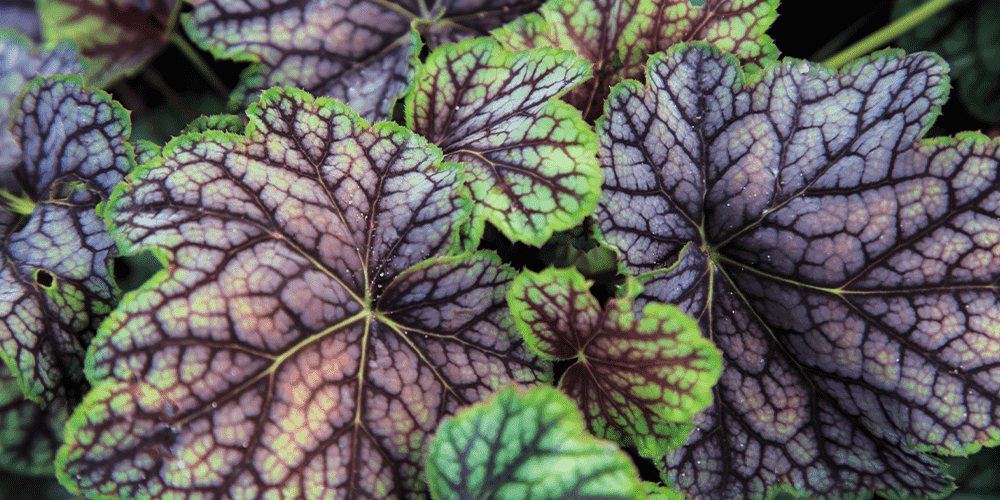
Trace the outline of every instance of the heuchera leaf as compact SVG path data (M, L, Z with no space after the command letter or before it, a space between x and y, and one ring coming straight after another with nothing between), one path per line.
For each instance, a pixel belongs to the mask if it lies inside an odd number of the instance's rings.
M428 480L434 500L478 499L482 500L645 499L636 468L629 458L613 443L597 439L587 434L579 411L565 395L553 387L541 386L522 392L512 387L500 391L487 402L479 403L442 422L430 449L427 461Z
M921 50L931 50L941 55L949 64L951 77L954 81L958 95L968 112L984 121L1000 122L1000 83L1000 25L993 21L1000 16L1000 5L993 1L967 0L957 2L899 37L897 42L900 48L912 51ZM893 18L902 17L925 2L910 0L899 0L893 8Z
M70 42L62 42L49 49L40 49L21 35L9 30L2 30L0 34L0 58L8 62L0 70L0 137L0 171L5 178L21 160L20 146L11 134L8 125L13 114L16 98L27 83L35 77L59 74L79 74L82 70L75 46ZM4 179L1 183L7 187L13 187L11 181Z
M84 351L98 324L113 306L118 292L108 271L114 244L95 208L133 165L132 150L126 143L130 130L127 112L104 92L85 89L79 76L57 76L36 79L26 88L13 121L13 134L23 150L23 162L14 173L35 206L23 226L15 230L13 217L8 217L0 227L4 242L0 272L0 286L4 291L0 307L0 355L10 368L28 399L44 404L65 393L63 385L81 383Z
M745 64L756 67L776 58L778 50L764 32L776 18L777 0L706 0L702 6L694 6L690 0L549 0L534 14L526 15L492 32L505 46L514 50L548 47L570 50L594 64L594 76L569 93L564 99L581 110L588 120L594 120L601 113L607 93L612 86L626 78L637 79L642 78L648 56L680 42L703 40L735 54Z
M495 225L510 239L540 246L553 232L578 225L596 206L601 178L596 159L596 138L577 110L554 98L589 76L589 65L565 51L545 49L517 53L501 50L493 40L482 38L445 46L430 54L420 71L416 85L406 102L407 125L442 149L446 160L460 162L469 174L469 182L476 211Z
M895 497L940 495L949 488L936 460L922 453L965 454L1000 442L1000 322L996 314L1000 217L997 177L998 144L977 133L920 142L947 96L946 65L934 55L885 51L852 64L837 74L808 62L787 60L745 81L737 60L705 44L682 45L650 60L646 87L628 80L614 89L599 129L605 184L599 214L602 230L646 288L638 300L670 301L700 320L704 332L723 351L724 367L713 405L696 419L698 427L683 447L667 456L669 477L692 498L767 498L782 485L816 498L869 497L872 491Z
M177 0L36 0L40 16L43 34L46 40L52 41L70 39L79 45L81 54L88 60L85 75L89 84L97 86L104 86L123 76L133 74L148 60L165 48L169 42L166 28Z
M342 103L291 89L271 89L250 110L245 137L214 130L180 137L164 146L163 158L151 161L125 182L109 204L111 226L126 251L152 248L166 268L123 302L103 325L87 356L87 376L95 385L67 423L67 441L57 457L57 474L68 489L87 495L164 498L204 496L222 499L288 497L411 498L425 494L422 457L441 418L509 383L551 379L551 366L527 350L504 303L514 272L491 253L448 255L458 245L455 227L467 219L469 212L455 165L440 166L441 151L396 124L385 122L371 127Z
M637 314L633 313L632 299L641 291L630 281L624 297L610 300L603 309L589 290L591 284L577 270L548 268L539 275L528 270L520 275L508 293L508 300L518 326L531 348L550 359L575 359L560 379L560 388L576 401L596 436L614 439L625 437L636 444L640 454L647 457L660 456L682 444L693 426L689 425L691 418L711 403L711 389L718 380L722 366L719 351L702 336L698 324L674 306L650 303Z
M538 7L540 0L455 0L430 4L423 0L306 0L293 2L254 4L233 0L193 0L194 11L184 17L184 26L194 41L217 56L255 62L243 75L240 87L234 93L240 102L251 102L262 89L283 85L300 87L314 94L338 98L347 103L365 119L371 121L385 120L390 116L394 103L411 81L411 62L422 47L417 32L427 35L433 45L480 35Z
M0 364L0 469L24 475L45 475L51 478L53 474L53 463L57 449L63 440L62 436L67 416L66 398L56 398L44 409L35 402L25 399L17 381L5 364Z

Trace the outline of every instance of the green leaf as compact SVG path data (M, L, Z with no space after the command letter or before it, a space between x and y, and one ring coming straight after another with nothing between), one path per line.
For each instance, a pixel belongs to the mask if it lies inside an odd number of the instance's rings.
M194 11L184 16L184 26L194 41L220 58L228 58L256 63L243 74L240 87L233 93L238 101L248 103L256 99L261 90L275 86L292 86L305 89L313 94L334 97L348 104L366 120L378 121L390 118L395 101L412 81L411 69L421 48L418 31L434 45L481 35L537 7L539 0L450 1L445 4L424 1L332 0L306 0L295 2L251 4L234 0L193 0Z
M5 292L0 303L0 355L18 380L26 397L43 405L62 395L79 397L77 386L83 382L83 360L85 348L101 320L111 310L118 294L108 269L115 244L95 209L134 164L131 148L126 144L130 129L127 113L104 92L84 89L78 76L59 76L35 79L25 90L13 121L13 135L23 151L23 162L14 173L35 205L22 227L15 227L16 220L6 212L0 230L4 240L0 270L0 283Z
M688 0L549 0L534 14L529 14L492 32L506 47L516 50L549 47L569 50L594 64L594 76L569 93L564 99L583 112L584 117L592 121L599 116L609 89L622 80L642 78L648 55L668 49L676 43L695 40L704 40L736 55L743 63L755 68L775 59L778 51L765 32L777 16L777 0L709 0L699 7Z
M4 364L0 364L0 469L24 475L39 475L53 477L53 462L57 449L63 440L62 435L67 417L67 406L65 398L57 398L44 409L36 403L25 399L16 379Z
M62 42L51 48L43 49L37 47L23 36L10 30L2 30L0 34L0 58L8 62L0 72L0 121L3 125L0 129L0 172L3 176L2 183L5 187L13 187L14 181L6 179L11 170L21 161L20 145L15 139L7 126L14 112L16 98L28 82L37 76L47 76L57 74L76 74L82 71L75 46L70 42Z
M966 0L957 2L899 37L897 42L900 47L909 51L928 50L938 53L949 63L951 76L958 91L957 95L968 112L984 121L1000 122L1000 34L1000 26L994 21L1000 17L1000 5L992 1ZM901 0L895 3L892 15L894 19L904 16L924 3L920 0Z
M633 313L633 299L639 292L638 287L628 285L625 297L610 300L603 309L589 292L590 284L575 269L549 269L537 274L526 270L515 282L507 297L518 326L531 348L549 359L575 359L560 379L560 387L577 402L596 436L614 439L627 436L644 457L660 456L682 444L691 428L690 419L711 404L712 390L721 372L721 356L711 342L703 338L697 323L672 305L649 303L637 314Z
M551 366L534 356L515 332L504 296L515 273L491 253L450 255L457 246L456 227L468 219L467 199L461 196L461 176L453 164L440 164L441 151L393 122L370 126L344 104L291 89L271 89L249 111L245 136L215 130L182 136L165 145L162 158L147 163L116 191L107 213L123 250L153 249L166 268L125 300L103 325L87 356L87 376L96 385L70 418L66 443L57 458L57 474L71 490L85 495L164 498L203 495L219 498L320 497L409 499L427 490L421 474L423 455L441 418L509 383L551 379Z
M996 315L1000 216L997 174L1000 145L977 133L920 142L947 96L946 65L934 55L885 51L852 64L837 73L809 62L787 59L746 81L735 58L707 45L692 43L651 58L645 86L625 81L613 90L599 132L605 183L598 215L603 233L645 288L635 302L669 301L696 318L722 352L724 368L712 405L695 419L697 426L684 447L666 456L668 476L688 497L733 499L769 497L783 487L814 498L940 496L951 487L937 460L923 452L961 456L1000 442L1000 323Z
M36 0L41 21L42 31L46 40L53 41L68 39L75 41L89 63L85 66L87 82L95 86L106 86L121 77L133 74L147 61L167 46L169 34L165 31L177 0Z
M482 500L645 499L636 469L629 458L613 444L587 435L579 412L565 395L551 387L539 386L527 391L520 391L513 387L501 390L487 402L477 404L442 422L429 452L427 462L428 482L435 500L477 499Z
M578 225L593 209L598 199L600 175L595 156L597 139L575 109L554 99L590 75L589 64L564 51L546 49L517 53L502 50L491 39L474 39L443 47L431 53L420 71L415 89L406 99L407 125L442 149L446 160L460 162L468 173L476 213L487 218L510 239L540 246L553 232Z

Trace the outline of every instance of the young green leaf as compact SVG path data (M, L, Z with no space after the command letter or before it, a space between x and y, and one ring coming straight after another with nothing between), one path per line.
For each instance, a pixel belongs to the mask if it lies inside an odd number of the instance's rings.
M154 159L123 183L109 204L109 219L122 247L130 252L150 247L166 268L126 299L103 325L87 356L87 376L96 385L70 419L67 442L57 458L57 474L72 491L88 495L164 498L201 495L219 498L263 498L283 494L295 497L411 498L427 489L420 475L423 454L440 419L507 383L544 381L552 368L532 354L514 330L504 297L515 272L490 253L449 255L458 246L455 228L468 218L467 200L462 199L460 174L454 165L440 166L441 151L395 123L367 124L344 104L293 89L271 89L248 112L250 120L243 137L216 130L179 137L165 146L162 159Z
M7 125L12 117L15 106L15 99L30 80L38 76L47 76L57 74L79 74L82 70L75 46L70 42L62 42L49 49L42 49L37 47L23 36L10 30L2 30L0 34L0 58L7 62L0 71L0 125L0 172L5 178L21 160L20 145L11 134ZM13 180L2 179L2 187L13 187Z
M17 381L5 364L0 363L0 469L24 475L48 475L51 479L53 472L53 463L57 449L63 440L62 436L67 416L67 408L66 399L61 397L55 399L44 409L35 402L25 399Z
M588 435L579 412L565 395L552 387L540 386L523 392L511 387L499 391L487 402L479 403L442 422L429 451L427 462L428 481L434 500L478 499L482 500L645 499L637 471L629 458L613 444Z
M40 16L43 34L50 41L69 39L76 42L88 63L85 68L88 83L97 86L104 86L123 76L133 74L148 60L165 48L169 41L166 28L177 0L36 0Z
M1000 327L996 317L998 262L998 144L977 133L919 143L946 98L948 80L944 63L934 55L886 51L851 65L838 74L808 62L787 60L745 82L737 60L705 44L682 45L650 60L646 87L626 80L613 91L599 131L605 183L599 214L602 230L646 288L639 299L675 302L695 318L723 353L725 366L712 406L696 419L698 427L683 448L667 456L671 479L692 498L767 498L783 484L805 495L830 499L848 495L935 496L949 488L936 460L921 453L964 454L1000 441Z
M777 16L777 0L706 0L702 6L696 6L689 0L549 0L534 14L527 15L492 32L504 45L517 51L547 46L569 50L594 64L594 76L569 93L565 99L583 112L584 117L594 121L601 112L610 87L626 78L641 79L649 55L664 50L677 43L695 40L704 40L735 54L746 65L760 66L776 57L777 49L765 32Z
M517 279L508 294L508 300L516 321L529 346L549 359L576 359L563 375L559 386L580 405L594 435L614 439L626 435L644 457L661 456L684 442L693 416L711 404L711 390L721 374L721 356L711 342L703 338L697 323L675 307L662 304L647 304L638 315L633 312L632 299L640 292L633 282L624 297L610 300L603 309L589 291L590 284L574 269L550 269L538 274L526 271Z
M407 125L444 150L446 160L460 162L468 173L476 213L486 217L510 239L540 246L553 232L578 225L593 210L598 198L600 173L596 160L596 137L572 107L554 99L590 75L590 65L565 51L546 49L517 53L501 50L493 40L482 38L445 46L431 53L420 71L415 88L406 101Z
M23 162L14 172L33 206L23 227L15 228L14 216L5 212L0 227L4 240L0 270L0 280L6 293L0 303L0 355L18 380L27 398L44 404L65 393L65 383L82 383L84 351L97 326L114 305L117 292L108 268L115 245L95 209L134 164L131 148L126 144L130 129L127 113L105 93L83 88L81 79L73 75L35 79L25 90L13 121L13 135L23 151Z
M232 0L193 0L194 10L184 18L185 29L194 41L218 57L249 61L256 63L244 73L240 87L235 91L236 99L247 103L255 99L262 89L280 85L296 86L314 94L338 98L347 103L366 120L379 121L389 118L395 102L412 80L411 65L421 47L417 30L435 44L481 35L537 7L541 0L506 0L437 2L430 4L425 1L329 0L307 0L295 2L253 4Z

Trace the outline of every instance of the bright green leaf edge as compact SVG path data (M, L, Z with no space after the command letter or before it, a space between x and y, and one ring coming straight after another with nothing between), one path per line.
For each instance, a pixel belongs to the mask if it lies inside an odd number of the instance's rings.
M580 224L585 218L593 213L599 201L603 177L597 157L598 139L594 128L587 124L578 110L571 105L560 100L562 96L592 76L592 64L568 50L548 47L522 51L514 51L504 48L494 38L480 37L441 46L429 54L425 61L416 68L407 91L403 94L405 122L408 129L415 129L416 103L422 78L433 78L449 65L449 59L458 59L464 53L473 52L476 48L490 53L489 66L509 67L515 62L525 57L541 60L546 57L553 57L557 65L586 66L584 75L576 85L571 85L554 95L540 111L540 115L560 118L554 129L567 124L576 137L577 144L566 148L573 167L573 173L585 176L587 181L586 190L575 211L559 211L549 217L546 225L538 231L509 224L504 212L497 211L475 202L476 196L470 196L474 206L473 213L475 218L488 220L508 238L538 247L544 244L554 232L570 229ZM482 223L471 225L470 238L476 242L481 235ZM469 172L463 163L459 163L465 172Z
M132 145L127 142L132 130L129 112L106 92L100 89L86 86L82 75L56 75L52 76L37 76L22 88L12 107L11 124L21 113L21 104L26 95L35 91L47 81L56 81L78 86L80 90L91 93L100 101L110 106L114 119L123 126L123 147L127 160L129 172L136 170L135 156ZM15 360L11 359L4 349L0 349L0 359L6 364L12 375L16 380L25 398L44 407L46 403L39 393L35 391L24 377ZM119 297L121 292L115 279L108 279L112 287L110 291L113 297ZM102 200L95 208L97 215L102 218L107 200ZM114 261L110 261L109 266L109 277L114 277ZM35 202L35 211L45 204L58 202ZM57 290L45 290L47 294L58 294ZM5 246L8 235L3 235ZM49 193L38 193L47 197Z
M526 498L541 500L568 498L560 488L580 466L592 469L604 466L603 474L616 476L617 481L606 478L593 494L616 498L646 499L646 494L638 475L638 471L628 456L612 443L595 437L586 432L582 415L573 402L562 392L549 386L536 386L529 390L515 386L510 386L495 393L489 400L473 404L454 416L446 418L439 426L428 453L426 471L432 497L437 500L453 500L469 498L515 500ZM448 475L448 469L454 469L459 453L456 449L472 440L485 445L487 454L499 458L497 462L523 460L522 467L532 467L549 488L544 496L523 494L501 493L503 486L493 488L496 495L485 496L478 491L454 491L447 488L444 477ZM551 440L543 438L546 446L564 451L558 454L536 455L524 458L508 442L496 443L501 436L490 436L511 420L516 425L519 419L523 425L522 436L531 431L538 431L550 422L549 433L557 433ZM545 467L547 461L558 458L558 455L568 455L563 466ZM490 485L495 478L484 474L469 479Z
M690 420L713 402L713 389L722 374L722 354L709 339L703 338L699 324L674 305L655 302L647 303L638 316L632 302L643 290L636 278L629 278L620 289L620 295L604 306L605 321L610 321L622 328L651 333L660 325L678 333L677 343L686 343L689 350L706 354L708 364L699 367L711 384L694 384L684 394L691 398L691 405L686 409L661 401L651 409L669 424L678 424L666 435L638 435L625 428L626 435L622 436L618 429L610 426L596 429L598 435L637 445L642 456L650 457L661 456L683 444L687 436L694 427ZM525 270L514 281L508 293L508 303L517 325L529 347L545 359L554 360L559 359L539 348L540 338L524 318L532 315L530 304L518 298L528 294L534 289L556 286L566 287L573 296L584 298L597 312L602 313L597 301L589 292L592 282L586 279L574 268L548 268L539 273ZM567 318L566 324L575 324L575 318ZM594 325L598 329L603 328L603 321Z

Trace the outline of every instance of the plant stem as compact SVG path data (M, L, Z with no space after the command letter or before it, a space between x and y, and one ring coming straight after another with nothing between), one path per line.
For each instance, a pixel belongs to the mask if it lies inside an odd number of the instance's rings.
M871 52L886 45L890 42L954 2L956 0L930 0L930 1L872 34L868 36L832 57L823 61L822 64L837 70L848 62Z
M183 6L184 2L183 0L177 0L174 5L173 10L171 11L165 31L168 38L172 37L174 33L181 10Z
M198 53L184 38L180 33L171 33L170 38L171 42L182 51L189 60L209 83L220 95L224 102L228 100L230 91L216 74L202 59Z

